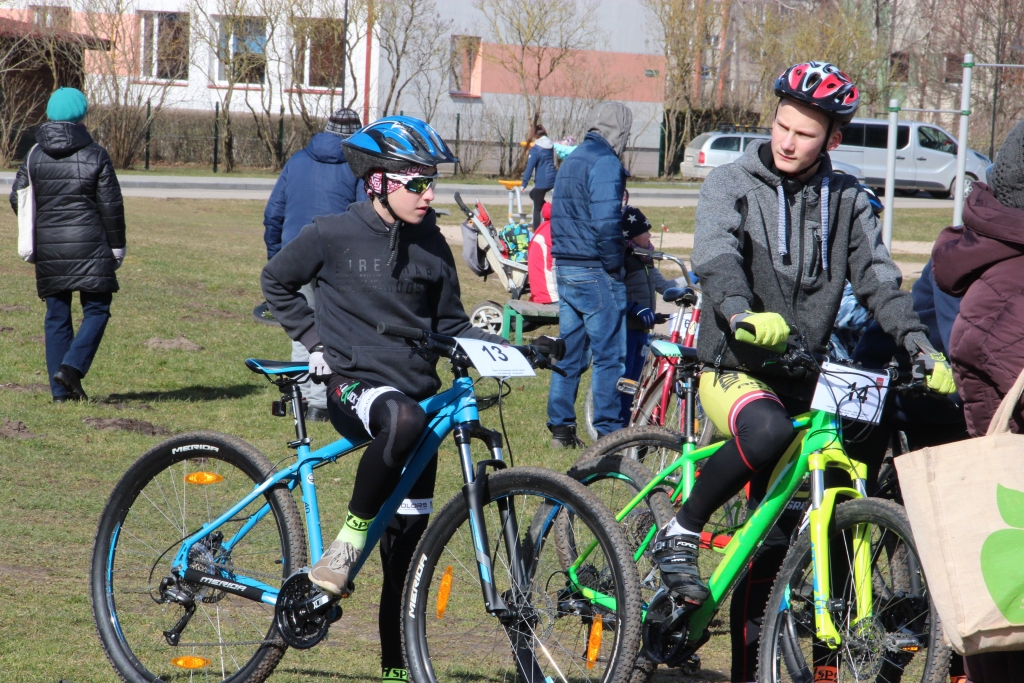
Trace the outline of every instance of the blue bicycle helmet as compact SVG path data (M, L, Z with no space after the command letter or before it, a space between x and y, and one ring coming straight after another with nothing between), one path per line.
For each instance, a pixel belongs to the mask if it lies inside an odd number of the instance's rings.
M403 116L389 116L378 120L360 129L342 142L347 160L355 177L364 178L373 170L397 171L412 166L435 166L442 163L456 163L457 159L438 133L428 123L415 118Z

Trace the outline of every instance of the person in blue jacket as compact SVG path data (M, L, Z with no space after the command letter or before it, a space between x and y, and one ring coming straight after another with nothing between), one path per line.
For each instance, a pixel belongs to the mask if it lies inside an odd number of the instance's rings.
M583 141L562 163L555 180L551 211L552 252L560 302L560 335L566 342L566 355L560 364L567 376L553 375L549 391L548 422L553 447L575 447L582 444L576 433L575 402L581 376L586 369L588 349L593 358L594 429L601 436L623 427L616 383L625 371L626 335L626 292L624 282L625 242L621 226L627 172L620 160L630 133L633 112L620 102L602 102L595 106L588 118L588 131Z
M351 109L339 109L329 118L324 132L314 135L307 146L291 156L282 170L266 206L264 215L265 239L269 261L306 226L312 223L315 216L345 213L351 203L368 200L361 180L356 178L346 161L341 142L362 127L358 114ZM306 381L302 386L303 397L307 399L306 420L327 421L326 385ZM301 362L308 361L308 352L302 344L293 341L291 360ZM315 305L315 282L304 286L301 291L311 307Z
M534 140L530 149L527 164L522 181L522 190L525 191L529 184L531 175L535 174L535 184L533 189L528 193L533 205L533 219L532 228L535 232L542 221L541 211L547 192L554 187L556 175L554 160L553 142L548 137L545 127L537 123L534 132Z

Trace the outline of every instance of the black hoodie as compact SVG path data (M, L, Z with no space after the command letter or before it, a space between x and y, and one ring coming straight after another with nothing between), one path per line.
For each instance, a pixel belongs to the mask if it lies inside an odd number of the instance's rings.
M455 262L447 242L436 225L436 215L431 209L421 223L400 228L395 262L389 267L389 229L369 201L351 205L345 214L318 216L263 267L261 285L271 310L291 338L300 342L308 349L322 342L326 361L332 370L347 377L394 387L417 401L435 394L442 384L435 370L436 360L410 354L409 344L401 338L379 335L375 329L380 322L430 330L445 335L489 340L501 344L504 340L472 326L462 305ZM315 315L298 289L316 277L318 281Z
M39 145L30 152L28 161L36 204L35 256L38 295L43 298L65 291L116 292L119 288L115 274L116 262L112 250L125 248L125 225L122 194L109 156L105 149L94 142L84 125L66 122L47 122L37 127L36 136ZM17 192L28 184L24 163L17 173L10 197L12 207L17 213Z

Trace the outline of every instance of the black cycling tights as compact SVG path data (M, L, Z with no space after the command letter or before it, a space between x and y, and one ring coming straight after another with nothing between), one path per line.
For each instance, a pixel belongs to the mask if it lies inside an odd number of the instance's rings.
M735 438L727 442L703 465L690 495L676 515L677 522L688 531L700 532L716 510L722 506L759 472L765 471L768 477L771 473L769 466L774 465L794 438L792 422L785 407L777 399L763 398L751 402L740 410L735 421L736 431Z
M419 404L397 390L378 394L370 404L368 421L374 438L363 453L357 470L349 511L364 519L375 517L399 481L404 464L426 427L426 416ZM413 503L410 509L421 514L398 514L390 520L379 545L383 575L379 612L379 626L382 668L404 668L401 629L401 617L404 581L415 549L428 524L436 475L437 459L435 455L408 494L407 500ZM359 383L334 375L328 389L328 409L333 426L344 436L357 439L369 437L357 412L360 397L376 388L364 382Z

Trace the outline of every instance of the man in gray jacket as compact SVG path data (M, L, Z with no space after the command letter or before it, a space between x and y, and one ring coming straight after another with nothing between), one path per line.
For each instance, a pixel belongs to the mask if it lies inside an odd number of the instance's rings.
M851 176L833 174L827 152L841 143L840 127L852 118L860 101L857 89L844 74L832 64L813 62L792 66L776 81L775 92L779 98L770 141L751 144L740 159L712 170L702 188L696 214L695 245L691 259L702 286L704 310L697 351L706 368L699 379L702 408L729 441L705 463L699 479L678 514L656 537L653 551L666 585L679 598L699 605L709 594L696 566L699 535L713 513L750 481L749 503L755 507L765 494L774 467L795 436L789 415L808 410L818 377L790 377L769 362L778 358L791 334L800 334L815 353L825 353L847 279L860 302L870 309L881 327L930 369L928 384L933 391L949 394L954 390L949 363L928 344L927 330L914 311L910 294L900 290L900 273L883 244L880 229L864 191ZM733 681L755 681L758 633L769 591L802 510L780 520L755 557L732 602ZM869 463L869 478L881 463ZM821 662L826 669L839 662Z

